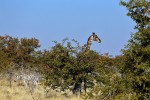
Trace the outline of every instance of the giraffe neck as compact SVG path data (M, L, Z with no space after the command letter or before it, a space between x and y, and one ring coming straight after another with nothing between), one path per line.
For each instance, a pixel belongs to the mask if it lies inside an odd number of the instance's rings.
M91 35L88 39L86 47L86 50L84 51L89 52L90 51L90 47L92 43L93 39L93 35Z

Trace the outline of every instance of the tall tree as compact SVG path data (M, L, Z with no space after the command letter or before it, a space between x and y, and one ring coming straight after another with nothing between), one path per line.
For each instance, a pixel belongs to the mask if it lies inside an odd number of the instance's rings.
M126 7L128 11L127 16L131 17L136 23L135 30L136 28L137 32L133 34L132 34L131 38L128 43L126 47L123 51L123 53L126 57L128 59L126 63L125 64L124 69L127 73L125 74L129 77L130 77L127 81L132 83L132 88L133 92L137 94L139 100L143 100L147 98L150 98L150 75L149 77L150 71L150 12L150 4L149 0L130 0L127 2L121 1L121 4Z

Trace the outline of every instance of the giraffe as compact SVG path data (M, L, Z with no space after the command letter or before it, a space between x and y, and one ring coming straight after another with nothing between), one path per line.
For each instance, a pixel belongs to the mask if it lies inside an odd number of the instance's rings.
M85 50L84 52L83 50L84 54L88 54L90 50L90 47L92 43L92 41L97 41L95 42L101 43L101 39L93 32L91 36L88 37L90 38L88 38ZM86 82L87 84L86 79L82 80L79 81L82 83L74 83L73 90L72 88L73 92L74 93L78 92L79 96L81 93L81 88L83 87L86 94L86 89L87 85Z
M87 41L85 52L85 54L88 54L90 50L90 47L92 43L92 41L97 41L95 42L101 43L101 39L94 33L96 32L92 32L92 33L91 37L90 35ZM86 94L86 87L87 87L86 83L86 79L85 78L83 83L85 84L83 85L84 89L84 90Z
M92 43L92 41L97 41L95 42L101 43L101 39L93 32L91 36L88 37L90 38L88 38L86 46L85 53L88 53L90 51L90 47Z

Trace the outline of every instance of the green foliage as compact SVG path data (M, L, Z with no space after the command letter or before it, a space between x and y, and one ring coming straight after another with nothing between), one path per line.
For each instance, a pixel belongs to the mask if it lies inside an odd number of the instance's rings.
M72 81L69 81L73 79L72 78L71 74L73 70L72 69L74 68L75 64L76 63L75 58L72 53L75 53L73 52L74 50L69 48L71 48L70 42L67 42L67 47L64 47L65 41L67 40L64 40L62 44L60 43L54 42L56 43L55 46L52 47L51 50L47 51L45 50L43 54L42 60L42 64L44 67L42 70L42 71L44 75L46 80L45 84L46 86L50 86L54 89L58 87L61 87L62 90L67 89L69 88L69 84L72 84Z
M129 2L125 2L123 1L119 2L122 3L120 4L126 7L129 12L128 11L127 16L130 16L136 23L137 24L135 28L139 29L137 28L143 28L148 27L149 22L150 20L149 16L149 12L150 8L149 7L150 3L149 0L129 0Z
M136 23L136 27L134 28L138 31L137 32L133 34L127 45L125 50L123 50L124 55L128 58L128 61L125 63L124 68L125 66L124 70L129 70L127 71L126 72L126 77L132 77L132 79L128 79L127 83L128 82L132 82L131 87L133 92L135 92L140 100L142 99L142 100L150 97L150 76L149 78L150 70L149 72L150 66L150 14L148 13L150 9L150 2L146 0L131 0L128 2L121 2L122 5L126 7L129 11L127 15L131 17Z
M66 44L67 39L65 40L63 40L62 43L58 43L55 41L56 44L48 51L44 51L42 61L43 62L42 65L44 66L43 71L42 71L44 75L46 80L45 85L48 86L49 86L54 89L61 87L61 90L64 91L65 89L69 89L72 90L73 93L76 93L78 88L81 87L81 86L84 81L84 91L86 92L87 87L88 88L92 88L94 85L94 80L95 75L92 74L97 73L98 73L96 68L98 68L99 58L99 54L93 51L91 51L87 54L81 50L84 47L80 47L78 42L74 40L72 42L74 43L75 41L76 46L72 46L71 42L67 42ZM73 88L70 88L70 86L73 86Z
M33 57L33 53L34 53L36 48L40 47L39 42L38 40L34 38L30 39L23 38L19 40L18 38L14 38L10 36L6 35L4 36L0 36L0 56L1 54L0 59L1 59L0 61L2 70L3 69L8 70L8 69L7 65L8 66L12 63L17 64L19 65L24 63L25 64L30 63L30 64L34 62L33 60L35 60L35 57Z

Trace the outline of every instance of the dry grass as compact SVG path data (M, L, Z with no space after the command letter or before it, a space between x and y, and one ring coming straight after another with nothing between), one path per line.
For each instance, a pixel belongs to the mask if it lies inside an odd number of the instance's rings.
M69 95L71 96L66 97L66 96L59 94L61 93L56 92L53 90L52 89L49 93L48 91L47 97L46 97L45 93L46 94L44 89L43 86L40 86L35 89L33 93L30 92L29 89L28 89L23 86L19 86L14 82L13 81L11 89L9 86L9 82L7 80L0 78L0 100L84 100L75 96Z

